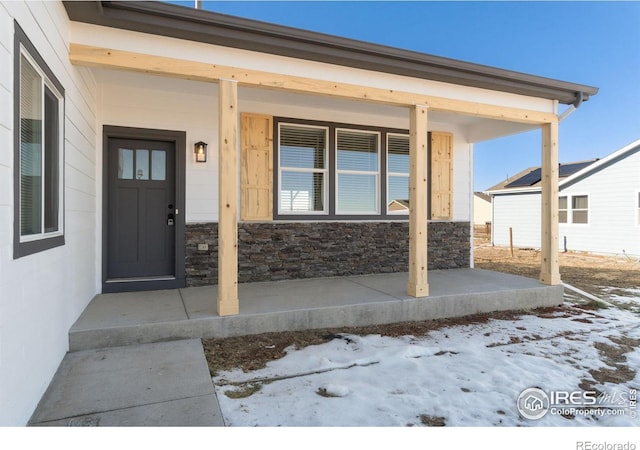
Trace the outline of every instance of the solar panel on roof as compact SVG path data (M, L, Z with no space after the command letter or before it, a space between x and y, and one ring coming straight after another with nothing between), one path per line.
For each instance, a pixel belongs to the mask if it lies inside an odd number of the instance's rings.
M505 188L523 187L530 186L535 184L541 180L541 169L539 168L531 171L527 174L521 177L506 185Z
M567 177L575 173L592 164L595 161L589 161L585 162L565 164L561 164L559 168L559 177Z

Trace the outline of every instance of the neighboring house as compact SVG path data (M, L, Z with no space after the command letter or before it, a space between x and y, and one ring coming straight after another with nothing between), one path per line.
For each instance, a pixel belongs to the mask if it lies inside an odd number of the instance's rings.
M637 140L603 158L559 166L560 175L558 205L559 227L559 249L581 251L603 254L624 255L640 258L640 140ZM492 240L494 245L509 245L509 228L512 228L514 246L539 248L541 240L540 214L541 206L540 181L540 168L529 168L487 190L493 197L493 227Z
M485 225L492 220L492 201L491 196L483 192L475 192L473 200L473 209L474 225Z
M576 106L598 92L597 88L156 2L0 2L0 357L0 426L25 424L68 349L68 330L96 293L218 284L218 314L239 313L238 282L408 270L408 293L416 298L428 295L427 270L471 266L473 143L529 130L542 129L542 155L550 174L557 159L558 103ZM543 283L558 285L559 271L553 258L546 258L540 270ZM554 215L549 207L537 213L553 228ZM558 244L551 233L542 250L552 252ZM553 192L555 180L552 176L542 189Z

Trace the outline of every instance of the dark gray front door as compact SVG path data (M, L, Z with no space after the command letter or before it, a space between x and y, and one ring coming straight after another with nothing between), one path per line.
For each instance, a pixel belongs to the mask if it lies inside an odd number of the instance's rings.
M147 140L108 138L108 203L106 211L107 215L107 281L119 281L169 278L175 276L176 264L175 232L176 228L175 173L175 144L171 142Z

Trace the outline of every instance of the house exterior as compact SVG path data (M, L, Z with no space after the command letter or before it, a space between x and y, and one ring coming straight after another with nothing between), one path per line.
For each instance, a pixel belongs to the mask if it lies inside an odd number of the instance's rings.
M578 105L598 92L596 88L161 3L13 1L0 3L0 249L0 425L25 425L68 348L68 329L97 293L218 284L218 315L239 313L238 282L385 272L408 272L407 292L415 298L429 294L428 270L471 266L473 143L541 127L545 206L539 212L544 224L542 283L559 285L556 224L558 104Z
M483 192L475 192L473 200L473 209L474 225L483 226L492 221L492 200L491 196Z
M559 249L564 250L580 251L640 258L640 140L637 140L601 159L575 163L560 166L559 199ZM540 168L529 168L489 189L493 199L493 227L492 240L495 245L509 245L509 228L512 228L513 244L518 247L540 248L540 227L539 214L541 206L540 191L538 177Z

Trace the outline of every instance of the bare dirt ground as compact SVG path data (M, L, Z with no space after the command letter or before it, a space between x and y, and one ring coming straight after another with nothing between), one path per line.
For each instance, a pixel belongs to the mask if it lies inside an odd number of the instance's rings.
M604 288L608 287L620 289L640 288L640 262L626 257L613 257L574 252L560 252L559 258L561 277L564 282L597 296L606 294ZM509 248L499 247L492 247L483 227L476 230L474 246L475 250L474 256L476 268L491 270L525 276L531 278L538 278L540 269L540 253L538 249L519 249L515 248L513 258Z
M403 323L355 328L326 329L264 334L254 336L219 339L203 340L204 347L211 374L236 368L246 371L254 370L264 367L267 362L284 357L286 347L294 346L300 348L329 341L341 333L364 335L371 334L379 334L384 336L423 335L429 331L444 327L484 322L490 319L505 320L513 320L520 316L521 312L511 311L477 315L463 318ZM626 258L618 258L576 253L560 253L561 276L564 281L578 288L597 296L605 296L605 287L615 288L608 294L615 293L615 289L640 288L640 263ZM475 263L478 268L537 278L540 270L540 252L534 249L514 249L513 258L509 248L491 247L487 236L478 230L474 244L475 248ZM560 307L535 310L538 315L548 314L561 310L568 314L572 313ZM595 305L588 303L579 307L586 309L594 309Z

